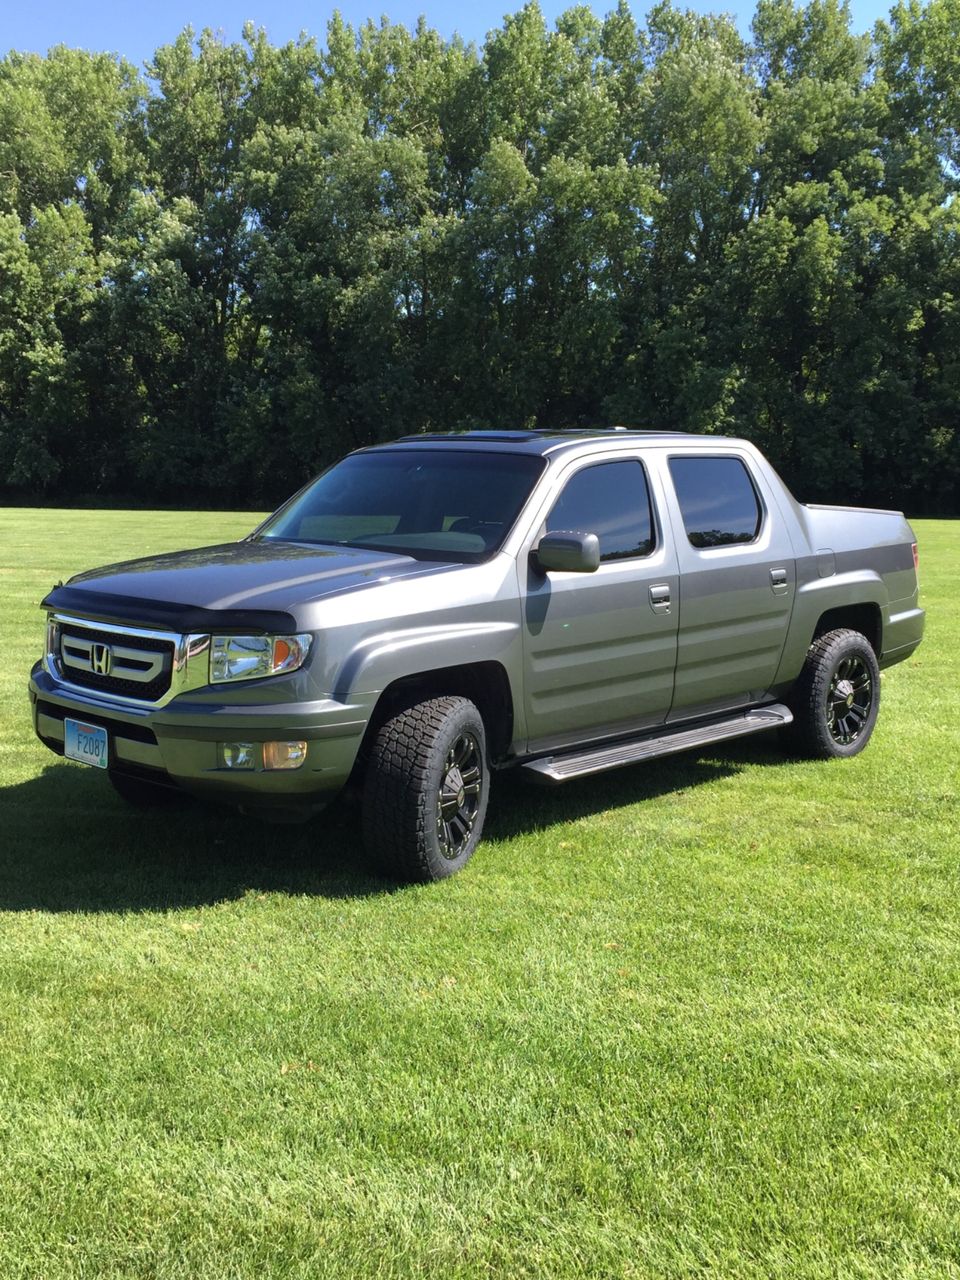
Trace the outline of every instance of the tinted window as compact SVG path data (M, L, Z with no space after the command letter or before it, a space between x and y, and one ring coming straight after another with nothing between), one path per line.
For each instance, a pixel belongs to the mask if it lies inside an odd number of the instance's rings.
M600 542L601 560L606 561L650 554L654 545L650 501L644 468L637 461L617 461L588 467L576 473L567 483L546 521L546 532L562 531L597 534Z
M259 536L303 542L367 547L404 553L419 558L470 562L485 559L499 547L517 517L544 465L542 457L452 449L398 450L353 454L328 470L268 523Z
M756 538L761 524L761 510L754 487L744 463L736 458L710 457L670 458L669 465L689 541L694 547L701 548L748 543Z

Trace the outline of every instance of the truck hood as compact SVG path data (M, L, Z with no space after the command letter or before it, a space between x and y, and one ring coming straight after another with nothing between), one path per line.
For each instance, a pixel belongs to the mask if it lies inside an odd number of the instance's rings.
M81 573L53 589L43 601L43 606L92 618L163 627L183 632L242 627L262 631L296 631L295 607L330 595L360 589L402 577L441 573L461 566L420 561L405 555L357 548L308 546L276 540L229 543L131 560Z

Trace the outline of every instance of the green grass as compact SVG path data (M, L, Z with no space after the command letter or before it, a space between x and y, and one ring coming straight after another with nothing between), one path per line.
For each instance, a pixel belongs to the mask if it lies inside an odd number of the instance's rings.
M850 763L787 763L765 737L698 757L679 757L545 793L507 777L496 781L488 837L462 876L440 885L397 890L363 870L352 813L341 805L305 828L273 828L186 803L158 819L127 811L95 771L59 761L32 739L24 683L42 636L37 601L56 579L99 562L237 535L255 522L245 515L0 510L2 662L0 718L0 1277L23 1277L633 1277L960 1277L960 891L957 782L960 741L960 523L918 522L929 636L915 658L884 676L881 721L870 749Z

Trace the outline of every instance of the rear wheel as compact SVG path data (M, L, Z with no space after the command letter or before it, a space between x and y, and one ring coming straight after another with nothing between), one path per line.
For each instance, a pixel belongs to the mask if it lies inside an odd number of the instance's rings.
M867 745L877 720L880 695L880 674L874 649L863 635L850 629L837 629L818 638L810 647L804 667L791 699L795 719L789 733L790 744L801 753L814 758L845 758L857 754Z
M137 808L148 808L168 804L178 795L174 788L155 783L143 778L110 770L108 776L113 788L124 801Z
M431 699L403 711L385 723L376 736L367 770L362 803L363 834L368 851L389 873L405 881L429 881L445 878L460 870L470 858L480 839L489 793L484 723L475 705L466 698L450 696Z

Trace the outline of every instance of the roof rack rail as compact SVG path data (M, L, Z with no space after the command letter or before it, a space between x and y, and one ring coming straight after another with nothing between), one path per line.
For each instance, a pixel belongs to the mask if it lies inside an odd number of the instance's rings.
M502 430L465 428L452 430L445 432L422 432L407 434L382 443L395 443L440 440L444 441L454 438L468 439L473 438L485 439L493 441L513 440L526 440L534 437L535 429L510 429Z
M639 430L621 425L604 425L588 427L569 425L558 427L535 427L530 429L539 434L554 435L558 434L575 433L580 434L587 433L591 434L603 431L615 431L622 432Z
M685 435L690 433L677 431L649 428L631 427L619 424L613 424L590 427L567 426L561 427L536 427L532 429L535 433L549 435L576 434L594 434L602 432L612 432L651 435Z

